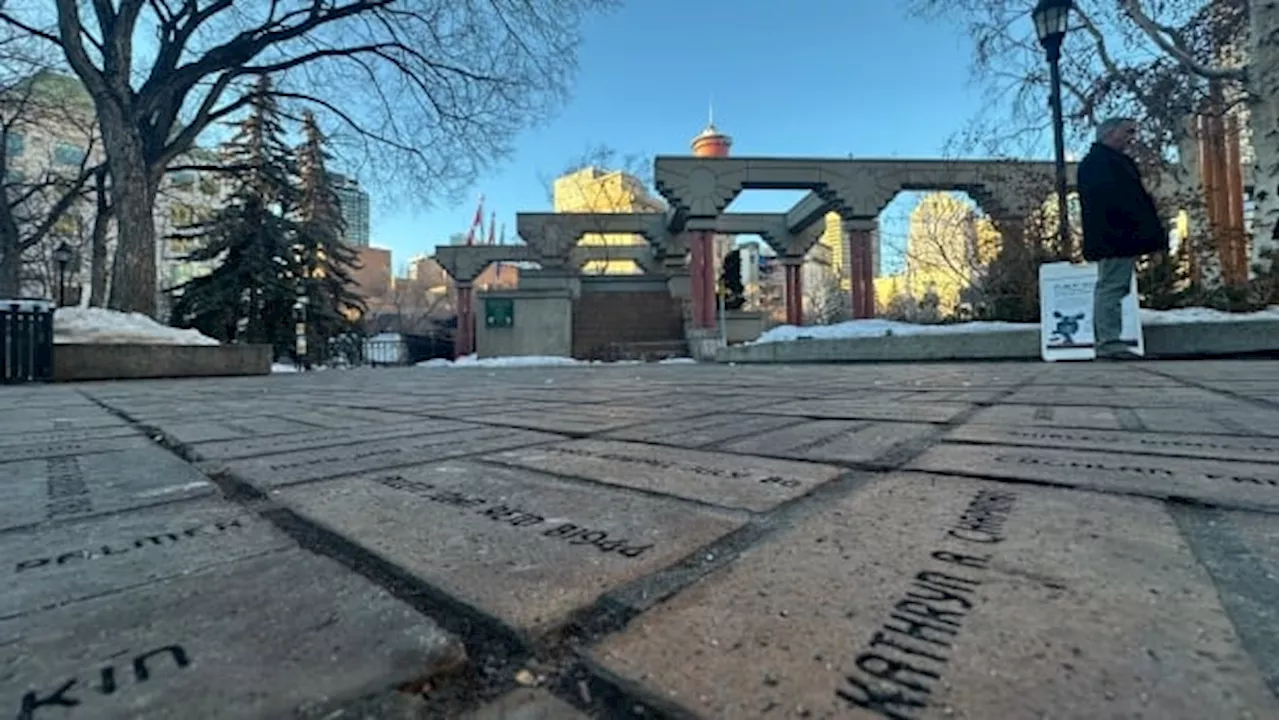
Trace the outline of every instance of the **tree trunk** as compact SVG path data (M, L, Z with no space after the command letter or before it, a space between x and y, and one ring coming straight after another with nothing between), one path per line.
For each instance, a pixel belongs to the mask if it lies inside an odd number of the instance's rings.
M126 312L137 312L154 317L156 312L157 294L156 239L153 209L158 184L152 176L146 164L141 137L127 120L118 110L112 109L109 113L100 115L100 125L112 180L111 201L117 223L117 244L112 268L108 308Z
M112 218L113 210L108 201L106 188L100 175L96 190L97 204L91 241L90 295L88 304L92 307L102 307L107 299L109 283L108 234Z
M1251 266L1269 266L1277 250L1277 229L1280 225L1280 200L1277 196L1277 186L1280 179L1280 141L1277 130L1280 113L1278 109L1279 79L1277 74L1278 52L1277 0L1250 0L1249 89L1249 120L1254 160L1252 171L1254 214L1251 232Z

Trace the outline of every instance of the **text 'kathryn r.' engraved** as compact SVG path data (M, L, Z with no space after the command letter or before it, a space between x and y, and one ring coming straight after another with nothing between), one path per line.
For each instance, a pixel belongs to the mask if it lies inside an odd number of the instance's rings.
M868 644L854 659L853 666L834 694L850 707L860 708L890 720L917 720L950 659L954 641L978 599L974 595L993 556L977 549L1003 540L1002 530L1017 498L1014 493L985 491L976 493L957 522L946 532L947 546L929 553L934 566L915 573L906 590L892 605L888 619L872 635Z
M1125 464L1111 464L1092 461L1071 461L1040 457L1000 455L994 458L995 462L1086 470L1100 470L1152 476L1171 477L1182 474L1166 468L1152 467L1129 463ZM1211 481L1219 481L1226 480L1238 483L1276 487L1277 483L1276 477L1258 477L1243 474L1202 472L1194 474Z
M97 547L77 549L60 553L31 558L17 562L15 566L15 573L24 573L40 568L61 566L83 560L90 560L132 552L167 546L198 537L218 535L231 530L244 528L239 519L231 519L199 525L172 532L166 531L143 536L119 543L105 544Z
M99 695L111 695L119 691L124 691L147 682L153 677L153 667L159 670L161 659L167 656L178 671L187 668L190 664L189 654L182 645L172 644L147 651L132 657L131 667L132 683L127 682L128 672L118 672L117 666L107 664L98 670L96 686L88 682L82 684L80 677L72 676L55 685L51 683L52 690L29 690L21 697L17 716L18 720L32 720L37 718L37 710L44 708L76 708L82 705L93 705L94 691ZM64 716L54 711L60 717Z
M373 481L390 488L410 493L436 503L452 506L464 511L473 510L476 516L516 528L537 529L540 535L573 545L590 546L603 553L614 553L629 558L638 557L652 548L653 544L637 545L628 540L611 536L608 531L596 529L589 526L563 522L549 523L545 516L508 504L494 502L487 498L450 489L443 489L431 483L411 480L395 473L374 478Z

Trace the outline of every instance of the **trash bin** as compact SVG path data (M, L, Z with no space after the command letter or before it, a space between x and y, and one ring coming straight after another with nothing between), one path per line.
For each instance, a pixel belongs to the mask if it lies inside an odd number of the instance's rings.
M0 299L0 383L9 384L50 381L52 377L53 331L54 304L51 300L21 298L17 299Z

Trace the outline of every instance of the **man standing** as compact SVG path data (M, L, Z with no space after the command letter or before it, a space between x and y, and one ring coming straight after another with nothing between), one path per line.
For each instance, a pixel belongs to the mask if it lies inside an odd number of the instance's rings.
M1105 119L1097 128L1096 141L1078 167L1077 184L1082 216L1084 259L1097 263L1098 275L1094 296L1094 328L1096 355L1101 359L1134 359L1139 358L1120 339L1122 320L1121 303L1130 290L1136 259L1146 254L1168 251L1168 238L1153 200L1142 184L1138 167L1127 153L1136 137L1136 125L1130 118Z

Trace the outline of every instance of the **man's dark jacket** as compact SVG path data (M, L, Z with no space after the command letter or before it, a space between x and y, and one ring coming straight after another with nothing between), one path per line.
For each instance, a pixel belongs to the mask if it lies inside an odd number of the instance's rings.
M1093 261L1109 258L1135 257L1168 249L1168 238L1153 200L1142 185L1138 168L1131 158L1119 151L1096 142L1077 168L1077 185L1082 215L1083 253L1086 260Z

